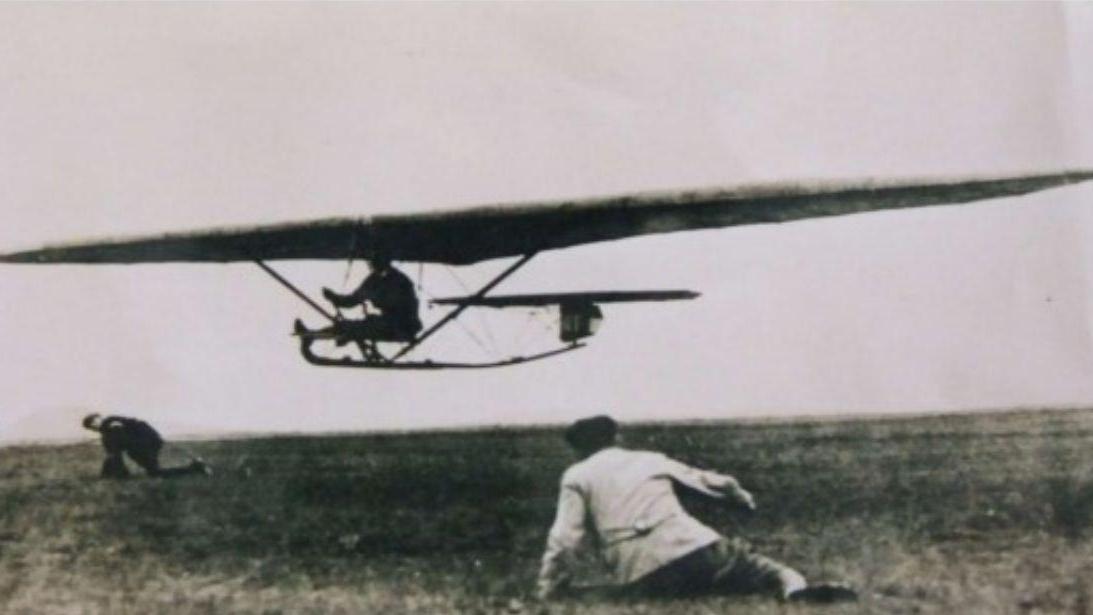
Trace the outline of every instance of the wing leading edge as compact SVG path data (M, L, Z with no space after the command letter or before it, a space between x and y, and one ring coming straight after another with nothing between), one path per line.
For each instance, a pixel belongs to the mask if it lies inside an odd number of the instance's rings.
M650 234L745 225L773 223L884 210L963 203L1019 195L1093 179L1093 169L1044 174L952 179L766 184L717 189L651 193L503 206L499 205L440 212L353 218L340 218L247 227L215 229L113 240L91 241L45 247L0 255L0 263L86 263L221 262L296 259L343 259L383 252L395 260L459 265L553 249Z

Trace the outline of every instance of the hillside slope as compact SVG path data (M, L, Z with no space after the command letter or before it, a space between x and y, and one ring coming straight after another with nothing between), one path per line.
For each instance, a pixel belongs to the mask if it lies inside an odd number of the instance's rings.
M37 613L256 612L541 612L528 597L553 509L558 477L571 458L554 430L511 430L211 441L186 443L217 466L213 478L109 482L96 479L101 452L92 444L6 448L0 451L0 611ZM634 426L624 431L629 446L656 448L688 462L731 472L757 495L761 512L750 520L706 502L687 501L694 513L723 532L748 536L758 548L816 577L845 579L862 589L862 602L838 612L883 613L1089 613L1093 580L1093 412L1070 411L856 421ZM548 613L608 613L809 612L756 598L713 598L701 601L625 604L601 600L550 605ZM166 461L183 461L186 455L169 447Z

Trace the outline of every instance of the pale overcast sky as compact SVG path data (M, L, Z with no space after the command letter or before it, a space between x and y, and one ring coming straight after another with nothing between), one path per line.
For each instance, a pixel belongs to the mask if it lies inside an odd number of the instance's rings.
M162 4L0 5L0 252L66 240L324 217L442 209L477 204L779 180L973 174L1093 166L1093 4L994 4ZM145 417L169 434L233 431L315 431L563 421L604 411L623 419L720 418L1093 405L1092 186L1083 185L984 204L642 238L542 254L497 292L689 287L704 294L692 303L605 307L606 321L589 348L549 361L488 372L400 373L316 368L304 363L288 333L296 315L318 325L311 312L252 265L0 266L0 335L7 348L0 377L0 438L78 437L77 418L90 409ZM519 350L528 338L549 336L543 321L483 311L428 343L438 359L493 343ZM334 262L274 264L308 290L350 287L365 269ZM422 280L431 296L462 292L444 268L425 267ZM466 285L481 284L505 264L493 262L454 271Z

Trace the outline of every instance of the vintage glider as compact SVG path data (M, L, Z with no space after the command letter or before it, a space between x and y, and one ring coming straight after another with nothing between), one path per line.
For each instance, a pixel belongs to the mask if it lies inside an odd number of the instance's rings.
M1093 179L1093 169L1049 173L946 179L768 184L511 205L498 205L432 213L339 218L237 228L227 228L50 246L0 255L0 262L41 264L62 263L107 264L185 262L254 262L337 326L341 316L329 313L270 267L266 261L294 259L345 260L383 254L396 261L464 265L513 256L517 260L473 295L435 300L436 304L454 306L451 311L411 340L401 340L389 358L379 352L377 340L352 340L360 347L361 359L317 356L311 349L317 336L300 334L301 352L309 362L319 365L385 368L495 367L548 357L582 347L581 340L593 334L601 315L598 304L620 301L659 301L695 298L691 291L614 291L502 296L487 296L494 287L540 252L649 234L790 221L892 209L957 204L1019 195ZM511 357L488 363L466 363L403 359L407 354L469 307L557 306L561 313L561 348L525 357Z

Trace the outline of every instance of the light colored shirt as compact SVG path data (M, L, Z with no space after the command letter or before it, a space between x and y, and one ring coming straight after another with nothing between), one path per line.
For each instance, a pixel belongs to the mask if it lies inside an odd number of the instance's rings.
M601 450L567 469L562 478L556 518L550 531L538 581L538 593L545 598L569 579L571 564L590 530L594 532L606 563L610 568L617 583L629 583L696 550L720 540L719 534L692 517L683 509L673 490L673 481L715 498L734 497L749 507L755 506L751 497L732 476L693 468L659 453L610 447Z

